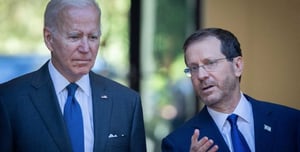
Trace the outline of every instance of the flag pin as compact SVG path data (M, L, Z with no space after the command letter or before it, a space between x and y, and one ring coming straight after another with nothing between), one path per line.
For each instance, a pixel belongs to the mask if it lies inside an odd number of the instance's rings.
M266 130L270 132L271 132L271 127L265 124L264 125L264 130Z

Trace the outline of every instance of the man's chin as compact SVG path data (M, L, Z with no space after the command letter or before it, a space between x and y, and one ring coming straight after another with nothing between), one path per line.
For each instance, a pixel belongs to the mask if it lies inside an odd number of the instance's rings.
M81 71L77 70L73 72L73 76L74 76L78 79L79 77L79 79L84 75L88 74L90 72L87 70L83 70L85 71L81 70Z
M84 67L77 67L75 70L77 74L85 75L86 74L90 72L91 70L90 66L86 66Z
M84 71L80 71L79 70L78 75L84 75L88 74L90 70L85 70Z
M208 105L212 105L216 102L216 98L211 94L209 95L203 95L201 96L201 100L205 105L210 106Z

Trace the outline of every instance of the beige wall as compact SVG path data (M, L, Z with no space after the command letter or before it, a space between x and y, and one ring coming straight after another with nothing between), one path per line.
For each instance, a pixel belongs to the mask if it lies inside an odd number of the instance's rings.
M245 64L245 68L242 80L242 91L251 96L260 99L282 104L299 109L300 109L300 22L300 0L280 0L276 1L272 0L203 0L203 12L204 17L202 21L204 27L221 27L230 30L237 36L240 41L243 52Z

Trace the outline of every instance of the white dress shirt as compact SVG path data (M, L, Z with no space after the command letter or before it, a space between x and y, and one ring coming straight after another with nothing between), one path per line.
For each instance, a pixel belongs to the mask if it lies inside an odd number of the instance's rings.
M254 128L254 124L252 108L251 103L247 100L243 94L242 92L241 94L241 98L236 108L233 112L235 114L239 116L237 122L237 124L238 128L243 135L248 144L251 151L251 152L255 152L255 147ZM227 118L230 114L222 113L216 111L210 108L207 109L209 113L212 117L223 137L229 148L231 152L233 152L233 150L231 138L231 126Z
M81 108L83 120L84 130L84 142L85 152L92 152L93 150L94 137L93 130L93 118L92 103L92 99L90 83L89 76L90 75L86 74L79 80L75 82L78 86L78 88L76 92L75 93L75 97L77 100ZM62 113L63 115L64 110L64 106L66 102L67 96L67 92L68 94L66 87L70 82L64 77L59 72L53 65L51 59L48 65L50 76L54 85L55 91L58 98L59 105Z

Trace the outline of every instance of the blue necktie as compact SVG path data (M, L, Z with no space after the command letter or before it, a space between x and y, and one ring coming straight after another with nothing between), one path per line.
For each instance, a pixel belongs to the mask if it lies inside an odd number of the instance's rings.
M66 103L64 107L64 118L66 123L70 138L73 150L73 152L84 152L84 138L83 121L82 114L80 106L75 97L75 93L78 87L78 85L74 83L71 83L66 87L68 91L68 95Z
M250 149L246 141L241 133L238 128L237 124L237 120L238 116L234 114L230 114L232 115L228 116L227 120L230 122L231 126L231 138L233 147L233 151L236 152L250 152Z

